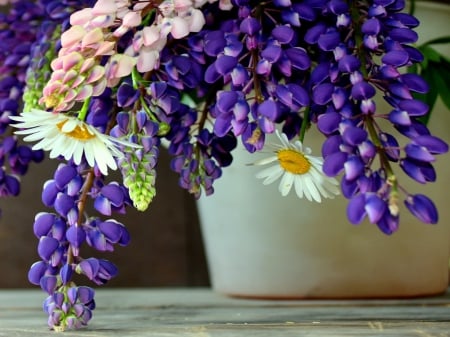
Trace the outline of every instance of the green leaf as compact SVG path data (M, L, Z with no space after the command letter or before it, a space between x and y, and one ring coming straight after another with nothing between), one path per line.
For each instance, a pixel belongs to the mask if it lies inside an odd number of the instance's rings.
M422 44L421 47L433 44L443 44L450 43L450 36L444 36L446 37L441 37L434 39L428 41Z
M427 45L426 45L419 47L419 49L423 54L427 61L441 62L441 61L443 58L443 56L437 51L433 48ZM427 65L423 66L426 67L426 66Z
M442 62L439 64L433 65L433 73L434 81L433 85L435 85L444 104L449 110L450 108L450 63L446 62Z
M429 106L429 110L426 115L419 118L420 121L426 125L431 115L433 108L438 97L438 87L436 86L435 73L434 69L431 67L426 67L428 68L423 68L420 74L429 85L430 88L428 92L424 94L413 93L413 97L424 102Z

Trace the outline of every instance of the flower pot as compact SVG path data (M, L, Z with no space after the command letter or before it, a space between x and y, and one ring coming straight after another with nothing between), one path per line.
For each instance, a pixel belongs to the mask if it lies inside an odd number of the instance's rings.
M264 298L351 298L374 297L406 297L432 295L447 290L450 252L450 210L448 206L448 194L444 186L450 186L450 163L447 157L440 158L435 166L438 173L437 183L423 186L412 182L407 186L411 192L427 194L434 200L440 213L440 219L438 225L424 225L412 216L405 207L401 208L400 230L390 236L381 233L375 225L365 222L357 226L351 225L346 218L347 200L341 196L332 200L326 199L320 204L297 198L293 191L286 197L282 197L277 190L277 183L265 187L254 175L262 168L248 165L267 153L250 155L240 148L234 152L234 164L224 169L223 176L216 182L214 195L198 200L198 207L213 288L220 293L237 296ZM449 6L418 2L416 13L422 20L421 36L427 36L426 29L433 33L445 26L450 18ZM438 136L450 142L450 115L444 106L439 102L430 123L430 129ZM313 149L313 154L319 155L323 138L315 132L306 136L305 144ZM400 181L411 180L397 170Z

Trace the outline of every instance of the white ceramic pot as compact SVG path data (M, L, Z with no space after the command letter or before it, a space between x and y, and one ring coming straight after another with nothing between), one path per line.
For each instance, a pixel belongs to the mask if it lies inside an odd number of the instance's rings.
M357 226L348 223L345 213L347 202L343 197L323 201L321 205L297 198L293 192L287 197L281 197L277 190L277 183L264 187L254 174L262 168L247 165L257 159L257 155L251 156L240 148L236 153L233 165L225 169L223 177L217 181L214 195L201 198L198 203L199 212L213 289L221 293L237 296L271 298L350 298L373 297L404 297L430 295L440 293L447 289L450 251L450 211L447 188L450 183L450 164L448 156L441 156L436 164L438 183L428 185L410 184L412 191L428 194L435 201L440 213L440 222L436 225L423 225L402 207L400 230L391 236L383 235L375 225L366 222ZM450 16L449 6L418 2L417 14L425 22L422 29L428 29L433 33L441 31L446 34L442 27L448 24ZM430 127L437 136L450 142L450 115L440 103L435 111ZM306 145L312 147L315 154L319 154L321 138L307 135ZM398 171L402 180L406 178Z

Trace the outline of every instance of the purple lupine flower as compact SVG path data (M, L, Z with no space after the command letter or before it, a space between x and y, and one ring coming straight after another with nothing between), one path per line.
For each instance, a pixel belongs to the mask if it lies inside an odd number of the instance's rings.
M114 212L117 212L123 214L125 213L125 208L128 197L126 190L120 185L116 182L112 182L100 188L101 189L95 199L94 206L97 211L104 215L110 215Z
M77 329L83 326L87 325L88 321L92 318L92 310L95 309L94 291L92 288L83 286L75 287L62 286L53 293L48 296L43 305L43 310L49 315L48 324L50 328L56 331L63 331L67 329Z
M76 271L85 275L91 280L97 284L100 285L105 283L109 280L117 275L118 271L115 265L109 261L104 259L89 258L80 262L76 267Z
M99 251L114 251L114 245L117 244L124 246L128 245L130 240L130 236L128 231L124 225L112 219L106 221L102 221L98 218L94 218L89 220L89 222L86 227L87 233L87 243L92 247Z
M424 195L420 194L415 194L417 195L406 197L405 204L412 214L418 218L418 219L427 224L436 224L438 221L438 213L436 208L434 204L431 199Z

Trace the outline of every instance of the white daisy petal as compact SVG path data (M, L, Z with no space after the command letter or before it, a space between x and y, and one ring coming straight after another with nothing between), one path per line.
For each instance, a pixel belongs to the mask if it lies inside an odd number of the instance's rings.
M319 192L311 176L310 175L309 179L305 179L306 188L310 193L313 199L317 202L321 202L321 197Z
M107 135L103 134L92 126L72 116L62 113L58 114L42 110L33 109L29 112L22 113L20 116L11 116L10 120L18 122L10 125L22 130L14 132L19 135L25 135L24 141L38 142L31 148L34 150L42 149L50 152L50 158L55 158L62 155L66 160L72 159L76 165L82 163L83 154L88 165L92 167L97 166L103 175L107 175L108 169L117 169L117 164L114 157L122 157L123 153L118 147L119 145L137 148L142 146L123 140L117 139Z
M268 185L274 182L280 178L283 175L284 171L284 169L283 171L279 165L272 167L271 174L267 176L267 177L263 182L264 185Z
M302 177L297 177L302 180L303 187L303 191L305 196L308 201L312 201L313 199L311 195L310 191L306 186L306 180L309 179L305 176L300 176Z
M275 165L264 169L265 170L262 170L255 175L256 177L256 178L260 179L269 177L274 174L279 167L279 165Z
M264 165L277 161L277 156L271 156L273 157L269 157L258 160L253 163L255 165Z
M279 185L279 190L282 195L282 196L286 196L290 191L294 182L294 180L295 176L291 173L287 172L284 172L286 173L282 176L281 181Z
M294 182L294 185L296 193L299 198L303 198L304 193L304 189L302 179L297 177L296 178Z

